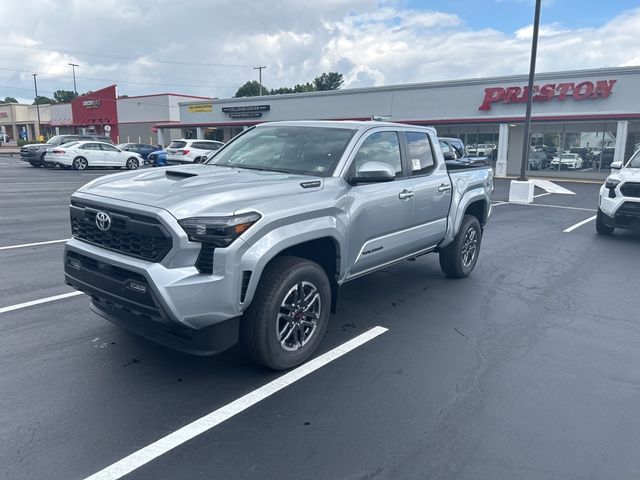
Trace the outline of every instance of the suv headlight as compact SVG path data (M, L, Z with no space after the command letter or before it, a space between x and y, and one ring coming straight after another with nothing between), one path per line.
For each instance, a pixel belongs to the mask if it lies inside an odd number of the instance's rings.
M183 219L178 222L187 234L190 241L210 243L219 247L227 247L237 238L260 219L261 215L255 212L248 213L225 217L196 217Z
M38 146L33 146L28 148L30 149L28 150L32 151L36 151L40 149L40 147Z

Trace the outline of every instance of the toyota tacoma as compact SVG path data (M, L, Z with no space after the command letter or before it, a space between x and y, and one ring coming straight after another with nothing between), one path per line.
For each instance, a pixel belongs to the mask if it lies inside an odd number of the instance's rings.
M105 176L88 183L71 196L70 214L73 237L65 245L64 264L66 283L90 295L92 309L102 317L157 342L182 351L203 355L219 352L240 341L253 359L272 369L288 369L310 358L323 338L341 285L400 261L437 251L444 274L458 278L469 276L478 259L484 226L490 216L494 174L490 168L447 171L435 129L386 122L268 122L247 130L228 143L204 164L164 168Z

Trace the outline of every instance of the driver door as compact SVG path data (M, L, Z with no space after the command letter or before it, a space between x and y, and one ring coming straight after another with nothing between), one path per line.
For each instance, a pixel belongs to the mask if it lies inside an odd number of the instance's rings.
M347 278L352 278L389 263L411 253L411 228L414 212L414 197L412 181L402 162L399 133L395 131L376 131L361 139L352 160L349 176L355 176L358 168L367 162L382 162L390 165L396 171L396 178L391 182L357 184L352 186L348 194L349 212L351 221L348 251L350 269Z

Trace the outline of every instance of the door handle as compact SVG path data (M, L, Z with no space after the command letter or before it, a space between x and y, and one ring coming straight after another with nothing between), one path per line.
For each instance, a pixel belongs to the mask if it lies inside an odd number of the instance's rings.
M441 184L438 188L438 192L445 193L443 192L447 192L451 190L451 186L446 184Z
M398 196L399 199L404 200L409 199L414 197L414 193L415 192L404 189L406 190L401 191Z

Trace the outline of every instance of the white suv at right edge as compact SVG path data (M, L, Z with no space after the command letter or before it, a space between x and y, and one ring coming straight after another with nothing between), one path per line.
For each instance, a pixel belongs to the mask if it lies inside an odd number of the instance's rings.
M208 153L215 151L222 147L224 143L216 141L199 139L180 139L178 140L173 140L166 149L166 156L167 164L198 163L204 161Z
M599 234L607 235L612 234L615 228L640 230L640 149L631 158L623 168L621 161L611 163L612 172L600 189L599 203L596 220L596 229Z

